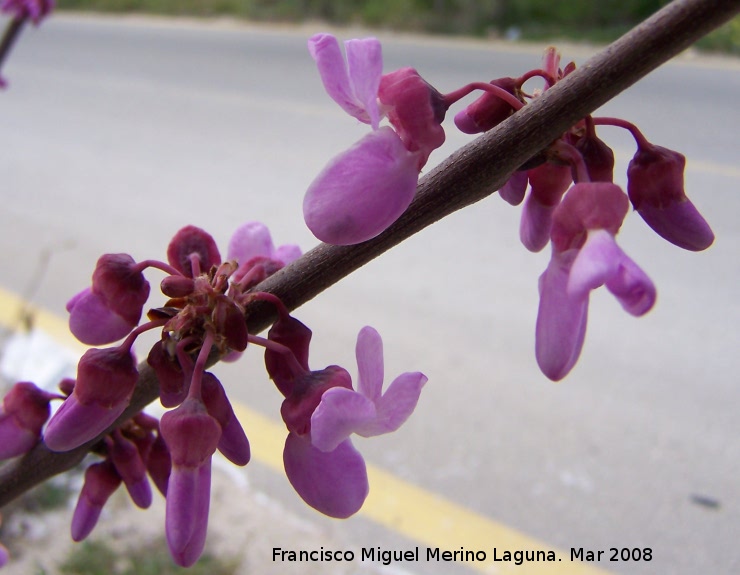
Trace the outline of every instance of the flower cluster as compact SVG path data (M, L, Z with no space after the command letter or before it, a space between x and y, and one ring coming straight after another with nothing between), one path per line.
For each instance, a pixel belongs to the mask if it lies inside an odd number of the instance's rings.
M628 312L639 317L651 309L655 301L655 287L645 273L616 245L615 238L631 204L653 231L677 246L696 251L708 248L714 240L713 232L683 191L684 158L681 154L650 143L634 125L619 118L584 118L509 178L499 191L502 198L514 206L524 202L520 223L520 238L525 247L535 253L552 244L552 260L540 279L540 303L536 329L536 357L541 370L554 381L563 378L578 360L585 336L589 293L604 284ZM346 42L346 67L335 37L322 33L308 42L327 92L348 114L371 125L374 131L331 162L309 187L303 204L307 225L320 240L336 244L362 243L384 231L405 211L413 197L418 175L430 152L444 142L442 123L448 107L476 89L485 93L454 116L454 123L463 133L474 134L490 130L576 69L573 62L560 69L560 56L553 47L545 51L541 67L529 71L517 78L503 77L486 83L474 82L443 96L409 67L382 76L379 42L372 38ZM630 130L638 149L628 168L628 195L613 183L614 153L596 134L596 126L609 125ZM525 84L534 77L541 78L545 85L531 94L525 93ZM381 117L386 115L392 127L378 128Z
M27 382L17 383L4 399L0 420L0 460L28 453L41 439L51 451L68 451L87 444L101 459L88 467L72 521L71 536L77 542L90 535L108 498L123 484L137 507L149 508L153 498L150 479L166 498L165 532L172 556L180 566L191 566L204 550L209 509L212 458L216 451L238 466L250 461L250 444L219 379L206 369L210 357L236 360L250 343L265 347L266 370L285 397L281 412L289 432L285 450L285 472L301 497L314 508L332 517L347 517L360 509L369 489L364 460L348 439L351 432L369 436L396 430L413 411L426 377L419 373L403 374L382 394L383 369L380 336L370 327L363 328L358 339L359 391L353 391L349 374L338 365L312 372L307 367L310 330L291 315L277 296L253 290L258 283L302 255L297 245L274 246L266 226L250 221L232 235L224 262L213 238L202 229L190 225L178 231L167 248L167 262L155 260L136 261L127 254L104 254L97 262L90 285L68 302L70 331L83 343L100 346L124 340L116 346L89 349L78 362L76 379L60 382L61 394L48 393ZM142 412L128 413L139 376L133 346L140 333L161 328L161 338L151 347L146 360L158 378L161 405L168 409L160 420ZM256 299L274 304L280 316L265 339L248 333L245 314L248 304ZM163 306L149 309L146 322L139 325L151 288L143 273L149 267L166 273L159 286L167 299ZM49 420L51 400L64 400Z

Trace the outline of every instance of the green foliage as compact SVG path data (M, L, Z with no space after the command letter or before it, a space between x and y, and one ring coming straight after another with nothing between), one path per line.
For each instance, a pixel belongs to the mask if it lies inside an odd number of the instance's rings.
M131 12L202 16L229 15L264 21L298 22L311 19L341 24L360 24L374 27L440 33L477 35L502 34L516 29L522 37L532 39L564 38L602 42L611 41L671 1L669 0L523 0L342 0L181 0L57 0L61 9ZM738 24L734 23L698 45L707 49L738 51Z
M85 541L75 548L59 569L62 575L182 575L186 573L190 575L235 575L239 562L214 557L206 552L195 565L187 569L176 566L169 554L164 540L160 540L149 545L131 552L117 552L109 545L102 541Z
M727 52L735 54L740 54L740 17L739 15L725 25L706 36L697 43L697 46L703 49L714 51Z

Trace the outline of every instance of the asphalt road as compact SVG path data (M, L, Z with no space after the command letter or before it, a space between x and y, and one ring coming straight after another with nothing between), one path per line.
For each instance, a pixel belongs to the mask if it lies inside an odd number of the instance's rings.
M311 365L341 364L353 372L356 331L370 323L385 337L387 377L409 370L422 370L430 377L416 413L398 434L357 443L369 461L413 483L560 548L652 548L652 562L601 564L616 573L727 574L740 572L737 536L740 531L740 377L738 284L740 277L738 130L740 125L740 66L735 62L685 57L649 76L601 110L636 122L650 140L687 154L686 190L713 226L718 241L706 254L685 253L652 234L635 214L628 218L619 237L621 245L651 276L659 288L658 305L639 321L625 314L606 292L593 294L587 340L580 363L565 381L554 385L538 372L533 355L538 276L547 264L548 253L530 255L517 241L519 211L494 196L429 228L304 306L296 315L314 329ZM231 232L244 220L267 222L277 243L297 242L307 249L316 243L301 221L302 193L327 160L366 133L325 95L304 42L316 29L265 29L230 25L59 17L25 33L4 70L11 87L0 96L0 129L5 140L0 158L0 284L61 315L67 298L87 284L97 257L104 252L129 251L136 259L163 258L166 245L179 226L192 223L208 229L224 248ZM441 91L537 67L541 48L383 36L386 71L410 64ZM339 524L304 510L283 479L258 467L249 471L251 482L330 532L362 544L402 548L402 539L359 518ZM239 363L218 370L233 397L277 419L280 401L254 352ZM618 149L620 179L634 148L617 130L603 129L603 137ZM448 121L448 141L433 162L467 141ZM41 281L33 280L44 249L53 253ZM583 63L589 50L580 48L563 55ZM439 573L420 563L413 570Z

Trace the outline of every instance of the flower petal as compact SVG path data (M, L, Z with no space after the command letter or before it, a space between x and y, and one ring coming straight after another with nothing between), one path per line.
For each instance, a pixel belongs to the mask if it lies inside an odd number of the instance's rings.
M663 206L656 206L644 201L637 210L645 222L657 233L666 240L683 249L694 251L701 251L708 248L714 241L715 236L709 225L693 204L688 198L668 203Z
M567 286L568 293L582 297L587 296L588 292L601 286L617 272L621 261L626 257L624 253L619 247L611 233L605 230L589 230L586 241L578 253L571 268Z
M210 502L211 460L209 459L202 465L196 469L174 468L167 489L165 525L168 545L173 558L179 566L188 567L194 564L203 552L206 537Z
M354 96L346 64L341 52L338 41L333 35L322 33L311 37L308 42L309 52L316 62L319 73L326 91L333 100L337 103L350 115L365 123L370 123L370 119L362 105Z
M547 268L540 278L539 282L540 300L536 325L536 342L535 351L538 364L543 373L549 378L555 381L562 379L572 369L580 354L585 336L588 311L588 292L584 295L576 295L566 290L570 268L576 255L576 249L561 253L555 252Z
M362 457L349 440L345 440L333 451L326 453L313 446L307 436L301 436L291 433L286 440L283 457L286 474L292 486L308 505L329 516L337 518L346 518L357 512L362 506L369 491L366 467Z
M69 321L69 328L73 335L80 341L88 345L102 345L114 342L129 334L136 326L137 321L132 323L111 310L106 304L102 297L92 292L89 287L76 295L68 302L66 307L70 314Z
M375 38L349 40L345 42L345 47L347 58L349 80L355 97L362 105L370 120L370 124L374 130L378 129L379 121L379 114L377 98L383 65L381 43Z
M383 346L381 337L377 331L370 326L365 326L359 331L356 346L356 358L358 366L358 375L357 388L360 393L375 403L381 398L384 375Z
M77 397L73 392L62 404L52 417L47 426L44 436L44 442L50 450L62 452L71 450L94 438L109 427L127 407L128 402L122 402L109 408L95 404L86 405L78 401Z
M324 452L329 452L335 449L354 432L359 428L363 428L376 418L376 411L375 404L365 396L355 391L340 387L334 387L324 392L318 405L311 416L311 442L315 447Z
M408 151L396 133L390 127L384 127L367 135L348 150L332 159L312 183L307 191L303 205L304 217L307 225L317 238L325 242L338 245L348 245L360 243L375 237L389 227L406 209L414 197L418 179L418 155Z
M652 308L656 300L656 289L653 283L643 270L623 253L623 257L615 274L607 280L606 287L617 298L624 309L629 313L636 316L644 315Z
M271 258L274 251L274 245L268 228L263 224L259 222L253 221L241 225L233 234L230 239L227 252L227 260L236 260L239 264L243 264L256 257L263 256L261 257Z
M418 402L422 388L428 379L425 375L419 372L406 372L397 377L391 384L383 395L376 403L377 416L364 425L358 426L355 432L364 437L370 437L396 431L408 418L414 410Z

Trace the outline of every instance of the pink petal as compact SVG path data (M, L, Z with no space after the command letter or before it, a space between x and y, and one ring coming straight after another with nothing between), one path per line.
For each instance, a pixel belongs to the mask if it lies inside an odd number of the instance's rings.
M348 150L331 160L310 186L304 199L303 207L305 222L317 238L325 242L340 245L357 244L375 237L389 227L406 209L414 197L418 179L418 155L407 151L397 134L390 127L384 127L367 135Z
M347 57L349 80L355 97L362 105L370 120L370 124L374 130L378 128L379 122L379 113L377 99L383 64L381 44L376 38L346 40L345 47Z
M656 288L648 276L628 257L624 255L615 274L607 280L606 287L617 298L624 309L629 313L636 316L640 316L648 312L653 306L656 300Z
M358 376L357 387L359 392L373 402L377 402L381 396L384 376L383 348L381 336L372 326L365 326L359 332L356 345L356 358L358 366Z
M363 458L348 439L343 442L333 451L326 453L313 446L307 436L300 436L292 433L287 436L283 457L286 474L292 486L307 504L328 516L345 519L360 510L369 491L366 467Z
M11 415L0 413L0 461L21 455L29 451L39 440L39 435L19 425L18 421Z
M588 295L573 295L566 290L570 268L576 255L576 249L563 253L555 252L547 268L540 278L539 282L540 300L536 325L536 340L535 351L538 364L543 373L549 378L555 381L562 379L572 369L580 354L585 336L588 311Z
M324 452L329 452L335 449L354 432L359 428L363 428L376 418L376 409L374 403L363 395L355 391L340 387L334 387L324 392L318 405L311 416L311 442L315 447Z
M211 463L210 459L201 466L194 469L174 468L167 488L165 528L170 552L177 565L188 567L194 564L201 555L205 545L210 501Z
M240 264L245 263L256 257L260 256L270 258L274 251L274 245L269 230L263 223L256 222L248 222L240 226L231 237L229 242L227 254L227 260L235 260Z
M350 115L365 123L370 123L370 118L363 107L363 103L357 100L353 93L347 68L337 40L332 34L317 34L309 39L308 44L309 52L316 62L318 70L326 91L332 99L336 102Z
M624 253L618 246L613 236L607 230L589 230L586 242L579 251L573 263L567 285L568 293L580 297L588 297L588 292L601 286L617 272L621 260L626 257Z
M406 372L396 378L376 404L377 415L374 419L369 421L365 425L361 425L354 431L364 437L370 437L396 431L408 418L414 410L418 402L422 388L429 378L419 372Z

